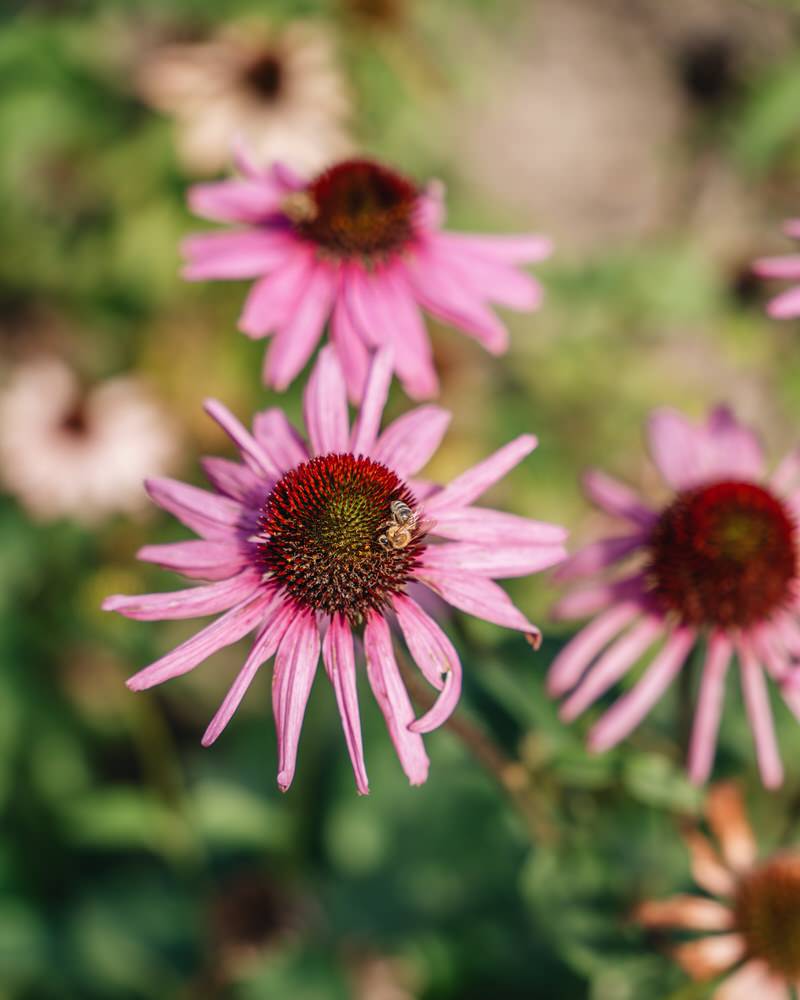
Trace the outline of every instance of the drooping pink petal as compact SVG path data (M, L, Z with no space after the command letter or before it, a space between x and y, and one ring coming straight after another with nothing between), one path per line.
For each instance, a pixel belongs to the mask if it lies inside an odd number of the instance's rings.
M278 408L270 408L255 415L253 423L255 438L282 475L309 459L309 455L304 441L297 431L292 427L283 411Z
M455 508L465 507L476 499L504 476L537 447L538 441L533 435L526 434L518 437L499 449L489 457L457 477L447 486L428 501L426 508L430 514L438 517L439 513Z
M128 679L127 684L130 689L136 691L144 690L190 671L218 650L236 642L262 622L266 611L273 598L272 591L259 592L232 608L220 617L170 652Z
M584 547L564 562L554 573L554 579L560 582L566 582L598 573L638 549L642 548L646 541L646 534L641 532L635 534L601 539Z
M752 271L759 277L777 279L800 279L800 254L791 254L758 259L752 263Z
M137 558L142 561L152 563L181 574L187 577L212 581L226 579L241 571L247 563L246 551L228 541L222 542L214 542L203 540L189 540L181 542L144 546L137 553Z
M260 506L274 484L274 478L256 474L245 465L222 458L213 456L201 458L200 462L207 479L216 490L248 507Z
M325 262L319 262L309 276L302 293L291 312L282 322L267 352L264 367L264 382L278 391L284 391L306 364L319 340L332 307L337 278L334 269Z
M648 616L638 622L626 633L609 647L589 670L573 692L561 706L560 717L566 721L573 721L600 697L628 671L664 630L664 624L660 619Z
M440 726L450 717L458 702L461 690L462 673L460 660L450 640L434 620L413 600L403 595L396 595L393 602L403 636L415 662L429 683L441 693L432 707L409 727L413 732L426 733Z
M201 744L206 747L212 745L226 727L235 713L261 665L274 655L285 632L296 613L296 609L279 595L275 601L276 611L259 632L244 664L202 737Z
M772 788L780 786L783 781L783 768L778 750L769 698L763 671L747 643L742 642L739 649L741 683L744 700L754 740L761 777L765 787Z
M369 367L369 355L364 343L352 321L340 286L335 302L331 325L330 338L334 346L345 377L349 397L352 402L360 402L363 396Z
M533 235L524 235L498 236L453 232L437 234L437 240L443 246L469 252L480 258L492 258L500 262L508 264L536 263L550 256L552 252L552 241L545 237Z
M213 221L256 224L269 220L279 211L281 199L285 196L285 191L268 182L237 179L229 179L224 181L196 184L190 188L188 194L188 205L194 215Z
M115 595L105 598L101 605L104 610L117 612L129 618L145 621L186 619L215 614L228 609L253 594L259 585L259 574L249 568L234 577L213 583L172 592L128 596L124 595Z
M575 686L595 656L617 635L641 613L641 608L633 603L620 603L612 606L580 631L558 654L551 665L547 682L548 693L554 697L560 696Z
M214 399L205 399L204 404L204 409L226 433L238 448L247 466L256 474L274 479L280 474L278 469L265 451L253 436L229 410L221 403Z
M663 694L681 669L696 637L693 629L679 629L667 641L663 648L650 665L641 680L611 708L602 717L589 733L587 746L597 753L610 749L632 732Z
M421 735L409 729L414 721L414 712L400 674L395 658L388 626L384 618L376 613L370 613L364 633L364 642L367 666L367 676L377 702L385 718L388 730L402 767L412 786L424 783L428 775L429 761Z
M540 283L526 273L522 272L490 255L481 256L472 249L463 251L451 242L438 246L438 239L431 241L431 254L440 260L442 266L459 275L471 292L485 299L516 310L529 311L536 309L541 303L543 293Z
M369 788L364 759L356 678L356 670L353 639L349 624L343 616L335 614L324 637L322 651L326 671L333 687L359 794L368 795Z
M647 507L633 490L600 470L591 470L583 476L583 488L590 500L601 509L612 516L624 519L646 528L652 527L656 519L655 513Z
M732 653L732 646L727 636L720 632L713 632L709 640L708 650L701 674L697 706L694 718L688 753L688 771L690 779L697 784L702 784L708 779L712 766L724 696L725 680Z
M445 266L428 252L421 250L412 258L405 261L405 270L416 298L432 315L474 337L492 354L501 354L508 348L508 331L496 315L459 280L459 276Z
M341 279L340 292L346 302L349 316L364 343L376 349L385 344L394 342L393 333L393 324L387 325L387 318L383 309L383 301L374 295L375 279L360 263L352 262L342 268L340 273Z
M303 296L315 266L312 253L306 247L298 246L287 256L284 265L257 281L249 292L238 322L239 329L253 338L261 338L282 327L293 314Z
M292 248L291 238L284 233L262 229L254 230L242 230L197 234L187 237L181 245L181 253L187 261L180 275L187 281L222 280L235 280L259 278L281 265Z
M300 734L308 700L318 664L320 652L320 640L319 629L314 615L307 611L295 609L295 615L284 633L276 656L273 680L273 706L278 747L278 772L277 781L281 791L286 791L290 786L294 777Z
M532 625L514 605L506 593L494 581L469 574L457 574L424 568L415 573L418 578L452 606L487 621L524 632L534 646L538 646L540 639L539 629Z
M247 514L239 503L233 500L169 478L152 478L145 481L145 487L152 500L198 534L211 540L230 536L247 522Z
M393 349L387 345L377 351L371 362L361 406L353 428L350 451L356 456L371 454L374 447L387 398L393 370Z
M322 455L347 452L349 435L349 423L345 383L341 368L331 346L326 346L321 350L304 392L303 403L304 421L309 437L313 454Z
M401 268L386 268L380 276L380 284L375 282L379 292L377 307L381 311L395 347L394 364L399 379L409 397L416 400L431 398L439 392L439 384L434 363L429 335L410 286Z
M451 419L451 413L437 406L429 405L419 407L399 417L388 426L379 437L372 452L373 459L385 464L404 479L414 476L426 465L438 448Z
M457 507L436 512L436 534L446 538L493 545L521 545L554 544L564 542L567 536L567 530L560 526L486 508L474 507Z
M564 547L559 544L502 547L470 542L455 542L427 546L420 559L423 568L448 573L468 573L498 579L524 576L541 571L561 562L566 554Z
M739 969L723 980L714 993L714 1000L791 1000L791 996L787 983L782 979L770 973L765 962L752 958Z
M800 315L800 288L795 287L777 296L770 301L767 306L767 312L769 316L775 319L788 319L795 318Z

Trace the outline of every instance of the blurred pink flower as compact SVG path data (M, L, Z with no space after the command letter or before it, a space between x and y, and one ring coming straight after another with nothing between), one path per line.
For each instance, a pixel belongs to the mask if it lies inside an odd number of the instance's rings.
M738 657L743 694L764 785L777 787L783 779L764 672L778 683L790 710L800 718L800 688L792 678L793 663L800 652L797 515L800 508L800 452L792 452L768 478L757 436L737 422L728 409L718 407L700 427L670 409L655 410L649 422L649 447L657 468L675 495L661 510L645 504L629 487L596 470L585 477L586 494L601 510L628 523L625 531L589 545L563 563L556 576L563 581L577 581L613 568L622 574L600 579L563 597L554 612L563 619L597 616L559 653L550 670L549 690L555 697L570 693L560 712L569 722L585 711L656 645L661 644L641 680L599 719L589 734L589 746L597 752L610 748L628 735L663 694L702 639L706 643L688 762L690 778L698 783L707 779L712 766L727 671L734 653Z
M718 848L697 828L685 831L695 882L711 896L682 894L664 900L643 902L634 915L643 926L655 930L673 929L701 933L671 948L673 957L695 981L725 977L711 995L713 1000L790 1000L800 984L800 952L796 949L800 927L800 854L796 849L778 852L759 864L756 841L737 786L726 782L709 790L706 814Z
M294 21L279 30L259 21L230 23L207 41L167 45L157 49L144 61L139 74L139 88L149 104L174 116L178 124L178 148L186 167L198 173L213 173L228 166L231 143L238 136L245 137L257 161L265 166L279 160L301 170L317 170L347 154L352 146L346 125L352 110L348 90L335 58L332 41L321 25Z
M143 506L142 478L149 470L166 471L177 452L177 435L161 407L157 405L141 383L130 377L110 379L84 393L73 371L64 363L51 357L19 365L0 397L0 478L6 490L15 496L33 517L48 521L62 516L90 524L115 511L131 512Z
M752 269L756 275L769 279L783 279L798 282L793 287L772 299L767 306L767 313L774 319L790 319L800 316L800 254L762 258L755 261ZM792 219L785 224L785 231L791 238L800 238L800 219Z
M138 557L211 583L175 593L108 597L103 607L140 620L177 619L223 613L216 621L129 680L132 690L143 690L191 670L214 652L256 630L256 637L242 670L203 737L204 746L213 743L230 720L260 665L275 655L272 691L279 753L278 784L284 791L292 783L302 722L320 653L335 693L359 792L368 792L357 700L354 629L362 630L367 674L404 770L413 785L426 781L428 762L421 735L442 724L455 708L461 688L461 664L449 639L413 596L420 582L459 609L524 633L536 644L539 634L492 579L533 574L563 559L563 528L472 506L472 502L537 446L534 438L524 434L442 489L413 478L435 451L450 419L448 412L428 404L398 418L379 436L379 422L393 371L390 348L379 351L371 365L361 411L350 431L343 373L331 346L321 352L304 394L304 418L310 441L307 445L277 408L256 414L252 435L221 404L210 400L205 407L239 447L244 464L211 457L202 464L215 493L170 480L150 480L146 486L153 500L199 534L201 539L143 548ZM417 721L397 667L389 625L391 612L420 671L439 694L434 706ZM431 545L428 532L453 541Z
M188 196L192 210L201 217L240 224L237 229L188 237L183 247L188 263L183 275L189 280L257 278L239 320L239 328L254 339L276 334L265 360L264 381L278 390L285 389L306 364L330 319L330 337L342 365L351 399L362 398L370 349L392 341L396 373L410 397L417 399L432 397L439 390L429 340L418 306L470 335L495 355L507 350L507 329L486 304L490 301L519 310L534 310L540 302L541 288L533 278L518 271L516 265L548 256L550 241L538 236L485 236L443 232L442 190L434 185L423 191L395 171L369 160L344 160L307 183L280 165L262 172L240 152L238 162L242 178L195 186Z

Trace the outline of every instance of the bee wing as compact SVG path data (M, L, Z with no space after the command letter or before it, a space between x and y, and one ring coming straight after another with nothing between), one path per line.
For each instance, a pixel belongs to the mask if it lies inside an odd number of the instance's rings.
M437 522L432 518L423 513L418 515L416 521L416 531L419 536L423 536L433 532Z

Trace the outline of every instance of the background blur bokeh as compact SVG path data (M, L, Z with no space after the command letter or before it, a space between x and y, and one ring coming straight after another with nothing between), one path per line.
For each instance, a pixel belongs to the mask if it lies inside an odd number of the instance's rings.
M800 401L796 323L776 324L762 314L767 290L747 272L753 257L788 249L779 224L800 209L800 5L785 0L231 0L3 0L0 17L0 365L3 384L42 356L65 359L86 386L125 375L148 389L171 472L199 483L198 455L230 451L199 403L216 395L242 418L276 400L260 386L261 346L234 332L244 284L185 284L179 279L178 241L196 226L184 207L192 173L176 153L176 124L142 96L141 69L164 44L206 37L225 20L313 18L330 35L351 98L354 144L419 178L445 181L452 228L549 233L558 251L539 271L549 294L539 314L511 318L512 351L499 361L453 330L432 329L452 429L430 470L431 478L451 476L524 429L540 436L540 449L494 491L495 506L569 524L575 544L598 533L577 487L580 470L593 463L642 484L655 479L644 458L640 428L650 406L669 402L698 417L712 402L727 401L758 426L774 456L796 442ZM677 823L700 804L681 771L687 691L672 691L646 725L614 753L592 758L581 747L585 724L563 727L543 692L544 670L565 636L546 620L553 587L545 576L511 583L514 596L548 637L535 656L521 637L464 617L448 625L465 663L466 690L458 717L516 764L506 784L530 782L521 811L457 733L444 729L430 736L431 778L422 789L408 788L374 705L364 697L365 743L373 793L356 797L332 692L324 682L313 691L294 788L284 797L277 791L268 670L261 673L232 725L211 751L198 741L242 658L236 646L165 688L133 696L123 679L192 632L193 622L144 625L99 612L105 594L174 588L175 577L134 562L141 544L182 538L180 526L146 506L102 517L36 517L11 488L14 469L4 468L0 526L0 998L234 998L244 1000L466 1000L486 997L631 1000L704 997L628 919L636 900L685 888L690 881ZM790 780L777 796L760 791L737 688L730 685L716 773L748 779L750 805L766 845L791 835L798 810L800 731L781 704L775 707ZM39 490L60 495L71 472L52 465ZM300 380L282 402L298 417ZM395 388L389 408L398 413L408 403Z

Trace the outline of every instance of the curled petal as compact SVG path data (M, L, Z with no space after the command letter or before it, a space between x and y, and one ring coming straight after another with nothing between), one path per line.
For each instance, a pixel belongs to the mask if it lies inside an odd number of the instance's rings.
M506 593L495 583L491 580L469 574L455 574L421 567L416 576L431 589L454 607L495 624L522 631L537 649L540 641L540 632L514 605Z

